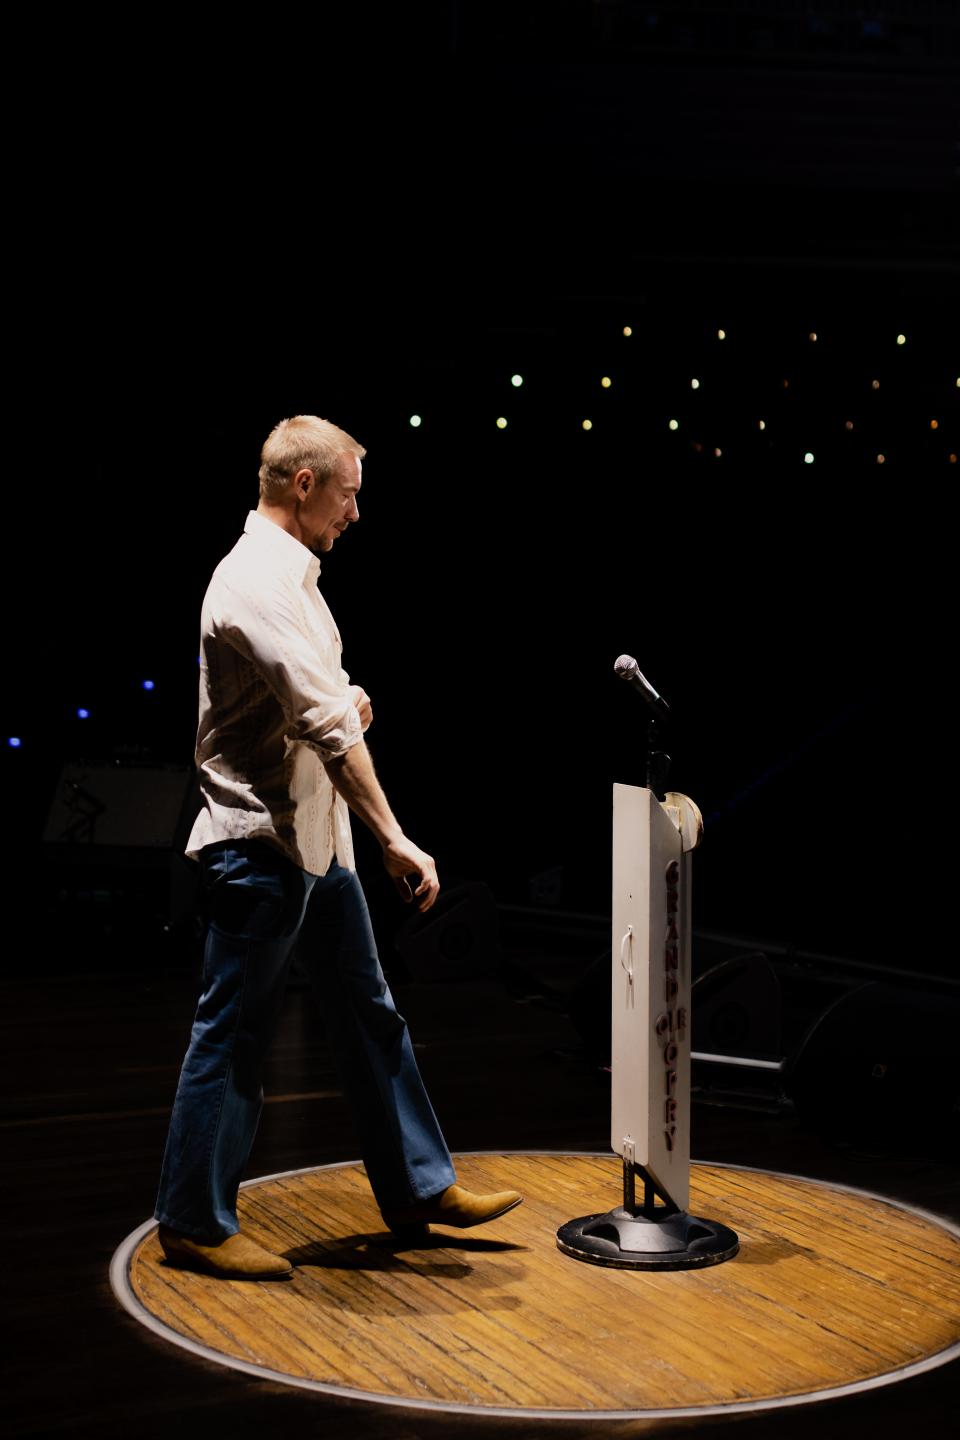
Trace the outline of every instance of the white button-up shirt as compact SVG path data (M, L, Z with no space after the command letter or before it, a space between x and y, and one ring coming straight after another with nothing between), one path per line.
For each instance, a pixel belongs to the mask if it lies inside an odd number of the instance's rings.
M361 740L362 727L348 673L341 667L341 640L330 611L316 586L321 562L307 547L266 517L251 510L240 539L214 570L201 609L199 716L196 753L203 807L193 827L184 853L195 859L202 847L217 841L252 837L276 845L303 870L324 875L334 858L345 868L355 869L349 809L333 787L323 765Z

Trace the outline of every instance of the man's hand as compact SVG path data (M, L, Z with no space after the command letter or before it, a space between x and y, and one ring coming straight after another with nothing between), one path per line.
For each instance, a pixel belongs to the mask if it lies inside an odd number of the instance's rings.
M402 899L407 903L418 897L417 908L422 912L428 910L434 903L439 892L439 884L434 859L402 835L384 846L383 853L385 867L394 880ZM416 889L412 889L407 877L416 874L420 881Z
M369 697L363 689L357 685L350 686L354 696L354 703L359 713L362 731L366 731L372 722L372 705Z

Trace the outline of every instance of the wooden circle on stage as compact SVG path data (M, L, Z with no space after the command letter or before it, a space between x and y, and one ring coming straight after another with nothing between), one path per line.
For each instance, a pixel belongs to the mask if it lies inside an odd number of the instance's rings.
M668 1272L611 1269L579 1263L557 1249L556 1231L567 1219L620 1204L620 1163L612 1154L460 1154L455 1161L460 1182L479 1192L519 1188L526 1202L498 1220L468 1232L434 1227L429 1242L407 1248L390 1239L359 1163L295 1171L245 1183L238 1208L244 1232L297 1265L293 1279L277 1282L226 1280L172 1267L163 1257L152 1220L130 1235L114 1257L111 1281L124 1305L151 1329L207 1358L276 1381L370 1401L475 1413L597 1418L714 1413L798 1403L889 1383L960 1355L960 1231L939 1218L860 1191L767 1172L701 1163L692 1167L691 1213L727 1224L740 1235L740 1253L720 1266Z

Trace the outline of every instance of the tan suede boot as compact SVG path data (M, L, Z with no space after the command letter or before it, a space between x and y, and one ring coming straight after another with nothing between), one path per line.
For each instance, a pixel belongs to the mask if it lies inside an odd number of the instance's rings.
M168 1261L176 1267L196 1270L222 1277L258 1280L289 1277L293 1272L293 1266L287 1260L268 1251L249 1238L239 1233L230 1236L216 1245L204 1245L190 1237L175 1232L162 1224L158 1228L158 1239Z
M424 1227L431 1222L459 1228L465 1228L497 1218L522 1202L522 1195L513 1190L483 1195L476 1194L454 1183L441 1193L402 1208L382 1212L385 1223L392 1229L399 1232Z

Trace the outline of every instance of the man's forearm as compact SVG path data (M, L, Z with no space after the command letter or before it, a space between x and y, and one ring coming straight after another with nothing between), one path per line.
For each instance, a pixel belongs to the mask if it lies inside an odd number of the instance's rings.
M403 837L403 832L391 810L384 792L375 774L372 759L365 742L361 740L339 756L325 763L325 768L335 788L343 797L351 809L370 829L383 847Z
M391 810L375 774L371 757L363 740L334 759L325 762L325 767L335 788L358 817L370 828L382 847L384 863L404 902L415 902L421 912L433 906L439 891L435 860L405 836ZM414 875L418 883L411 882Z

